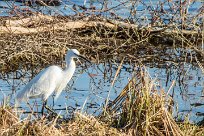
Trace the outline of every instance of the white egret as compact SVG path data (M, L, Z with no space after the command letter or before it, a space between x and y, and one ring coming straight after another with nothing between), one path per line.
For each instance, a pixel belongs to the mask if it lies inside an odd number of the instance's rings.
M65 57L66 65L66 66L64 70L60 67L58 66L51 66L43 70L38 74L25 86L23 90L18 93L16 97L16 105L23 101L28 102L29 99L36 98L42 98L43 101L46 102L48 98L51 94L55 92L55 95L56 93L55 99L57 99L72 77L76 68L76 64L75 63L74 58L81 58L89 62L85 57L81 56L77 49L69 49ZM42 113L43 111L45 105L43 105L42 109Z

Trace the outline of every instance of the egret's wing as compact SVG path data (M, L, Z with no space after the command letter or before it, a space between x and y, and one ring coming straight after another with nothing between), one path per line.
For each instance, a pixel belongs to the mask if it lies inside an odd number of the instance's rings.
M24 88L21 92L19 92L16 98L21 101L22 100L27 100L28 98L32 98L41 97L45 100L53 93L56 87L60 81L62 74L62 69L60 67L54 66L50 66L42 71L29 82Z

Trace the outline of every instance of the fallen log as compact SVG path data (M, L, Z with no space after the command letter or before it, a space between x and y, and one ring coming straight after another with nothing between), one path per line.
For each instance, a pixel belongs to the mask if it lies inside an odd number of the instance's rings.
M89 19L83 20L84 19L72 21L74 20L64 21L63 19L56 21L55 22L55 18L47 15L38 14L40 15L36 15L21 19L17 19L13 20L9 19L4 21L4 25L0 25L0 33L22 34L27 34L44 32L49 31L51 27L53 31L54 30L60 30L75 29L79 29L83 28L92 27L102 26L112 30L117 31L119 28L126 29L134 31L140 31L144 32L145 31L152 34L158 33L169 34L177 34L179 33L186 36L192 35L197 36L201 36L203 32L196 30L183 30L179 29L174 26L157 27L145 26L138 26L134 24L127 23L120 21L116 21L112 20L102 19L94 21L89 21Z

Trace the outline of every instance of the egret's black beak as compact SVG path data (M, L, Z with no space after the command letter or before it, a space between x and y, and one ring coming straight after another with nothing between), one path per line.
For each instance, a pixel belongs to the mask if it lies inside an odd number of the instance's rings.
M80 58L81 58L86 61L90 63L91 65L91 63L88 59L81 55L76 55Z

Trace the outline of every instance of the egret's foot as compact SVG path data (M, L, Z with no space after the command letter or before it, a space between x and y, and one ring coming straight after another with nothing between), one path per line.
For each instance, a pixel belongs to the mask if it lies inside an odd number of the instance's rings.
M45 107L50 113L51 111L51 117L57 118L55 117L60 118L64 118L62 116L57 113L51 108L49 106L45 105Z

